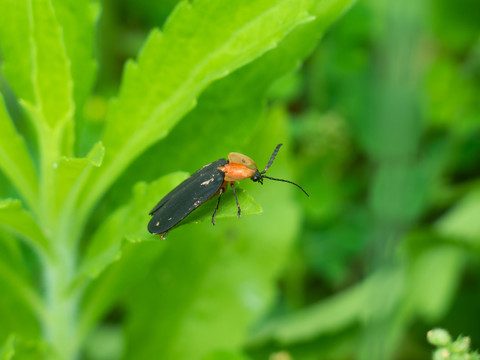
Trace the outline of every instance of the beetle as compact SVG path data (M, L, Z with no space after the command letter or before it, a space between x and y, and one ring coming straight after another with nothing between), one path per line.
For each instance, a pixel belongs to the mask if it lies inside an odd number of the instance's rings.
M164 239L169 231L193 211L208 200L218 194L217 202L212 217L212 224L215 225L215 216L219 207L221 196L226 190L229 183L232 189L238 210L237 215L240 218L241 210L235 190L235 182L249 178L253 181L263 184L263 179L267 179L285 182L295 185L299 188L309 197L308 193L299 185L289 180L275 178L264 175L272 164L282 144L278 144L264 170L260 172L252 159L245 155L234 152L229 153L228 160L224 159L220 159L204 166L180 184L164 197L149 213L152 217L148 225L149 232L153 234L159 234Z

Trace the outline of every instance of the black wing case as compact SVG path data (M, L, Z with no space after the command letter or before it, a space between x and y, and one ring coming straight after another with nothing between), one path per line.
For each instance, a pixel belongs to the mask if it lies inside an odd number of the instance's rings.
M201 168L180 184L169 193L153 208L149 214L153 215L148 225L149 232L153 234L161 234L169 230L181 221L189 214L216 193L220 188L224 181L225 173L217 168L227 164L227 159L220 159Z

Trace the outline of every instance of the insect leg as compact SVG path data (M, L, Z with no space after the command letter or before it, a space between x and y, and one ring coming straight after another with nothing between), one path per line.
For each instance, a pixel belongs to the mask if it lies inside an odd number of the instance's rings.
M222 186L219 191L219 195L217 201L216 206L213 213L212 218L212 224L215 225L215 215L218 209L221 197L221 196L225 190L226 189Z
M164 240L165 240L169 230L165 231L164 233L160 234L161 239Z
M234 184L234 182L231 182L230 184L232 189L237 206L238 210L237 216L240 217L241 215L241 209L239 204L238 199L236 195Z

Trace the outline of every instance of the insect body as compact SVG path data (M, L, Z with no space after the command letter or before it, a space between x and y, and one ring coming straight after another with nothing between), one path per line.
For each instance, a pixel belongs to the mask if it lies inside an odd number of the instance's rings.
M235 191L235 182L241 180L249 178L253 181L263 184L263 178L278 181L287 182L297 186L308 196L309 196L303 188L297 184L287 180L274 178L264 175L273 162L282 144L279 144L275 149L266 167L262 172L258 171L256 164L251 158L242 154L233 152L228 154L228 160L224 159L220 159L201 168L180 184L164 197L149 213L152 217L148 225L149 232L153 234L161 234L162 238L166 237L168 231L180 222L190 213L212 197L218 194L217 202L212 217L212 224L215 224L215 215L218 209L222 193L226 191L228 183L230 183L238 209L238 218L241 214L241 209Z

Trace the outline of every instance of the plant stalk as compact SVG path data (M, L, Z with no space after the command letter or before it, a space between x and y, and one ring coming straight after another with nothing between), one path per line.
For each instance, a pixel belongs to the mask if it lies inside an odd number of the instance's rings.
M39 216L44 233L49 241L53 256L44 259L43 264L44 274L44 298L46 310L46 319L42 325L45 339L50 343L58 360L77 360L79 356L78 315L79 301L79 294L70 290L76 272L76 256L75 247L70 244L67 224L71 224L71 216L62 216L56 204L56 173L61 154L60 147L62 136L62 126L52 130L46 126L41 131L39 138L41 155L40 206L41 212Z

